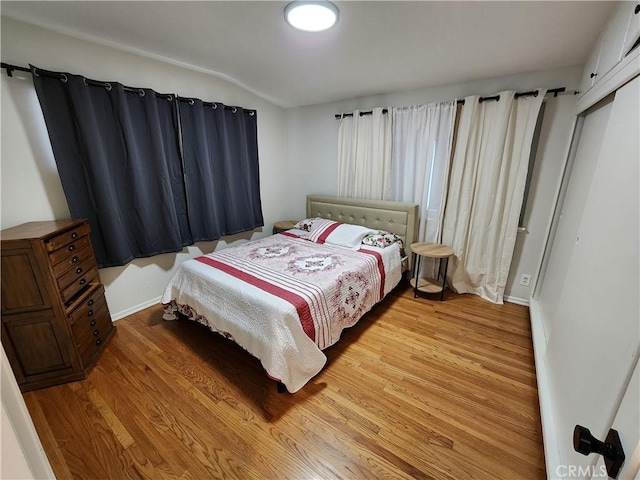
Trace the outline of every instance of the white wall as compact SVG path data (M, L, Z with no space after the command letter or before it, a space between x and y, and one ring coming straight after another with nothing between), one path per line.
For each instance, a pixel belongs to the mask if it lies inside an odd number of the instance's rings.
M0 390L1 404L0 425L1 429L0 472L0 479L53 479L55 476L44 450L23 398L3 347L0 345Z
M525 91L541 87L552 88L565 86L569 91L578 88L582 67L572 67L561 69L515 75L405 92L392 93L319 105L289 109L286 113L288 137L288 167L292 181L289 187L291 194L287 212L290 219L301 218L304 214L304 196L309 193L335 195L337 190L337 134L339 123L334 114L375 107L397 107L451 100L474 94L487 95L509 89ZM548 226L553 210L553 204L569 145L574 116L575 99L571 96L561 96L556 99L548 101L544 120L530 195L531 203L527 206L528 234L520 234L517 239L512 266L505 294L512 301L528 304L538 266L541 259ZM533 274L531 286L523 287L518 284L521 273Z
M473 94L490 94L507 89L526 90L535 88L565 86L569 89L577 88L581 71L579 67L510 76L406 92L399 92L332 103L284 110L222 79L130 53L80 40L2 17L2 58L4 62L25 65L29 62L41 67L78 73L95 79L116 80L128 85L150 87L162 92L173 92L257 109L262 193L265 228L253 237L267 235L276 220L300 218L304 215L305 196L309 193L336 194L338 121L333 114L378 106L403 106L449 100ZM1 75L2 112L1 183L1 228L29 221L68 218L69 214L51 150L39 105L29 76L8 78ZM567 96L548 102L530 198L534 202L527 206L528 234L519 236L505 296L515 301L528 302L531 287L521 287L517 281L523 272L535 276L552 207L551 199L556 189L562 163L568 148L574 98ZM202 252L209 252L241 238L250 238L246 235L190 247L180 254L168 254L134 261L124 267L104 268L100 272L112 314L118 318L157 301L169 278L179 263Z
M0 478L15 479L33 479L34 477L29 467L26 456L21 447L19 438L13 425L10 420L8 412L2 402L0 414L0 423L4 428L1 429L1 438L2 450L0 453Z
M81 40L2 17L1 32L1 57L3 62L24 66L30 63L46 69L67 71L100 80L114 80L130 86L148 87L164 93L171 93L257 109L261 194L265 226L262 231L253 234L254 238L270 234L273 222L287 218L286 206L290 200L285 189L286 180L282 173L287 171L286 136L284 110L222 79L123 51ZM7 78L3 70L1 82L1 211L0 224L5 228L25 222L69 218L69 212L58 175L43 119L30 76ZM242 238L250 238L248 234L225 238L219 242L200 243L177 254L167 254L136 260L126 266L100 269L101 280L105 284L107 301L114 319L157 301L177 265L183 261L203 252L207 253Z
M511 267L505 290L508 300L520 303L530 298L537 280L538 270L543 256L548 230L550 226L556 199L556 193L560 187L566 157L568 152L575 119L576 96L570 95L547 100L539 140L523 222L527 232L518 234ZM530 286L523 286L519 284L522 273L531 275Z

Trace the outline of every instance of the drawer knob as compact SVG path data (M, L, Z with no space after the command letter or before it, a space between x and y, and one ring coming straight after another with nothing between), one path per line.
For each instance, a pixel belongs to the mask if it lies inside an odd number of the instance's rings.
M99 346L100 345L102 344L102 339L98 338L95 343L95 344Z
M78 237L78 236L77 232L73 232L71 235L72 240L73 239L77 239Z
M93 299L90 299L87 304L89 306L93 305L94 301Z
M95 326L97 322L96 321L94 318L92 321L91 319L90 326Z
M82 267L78 267L76 270L76 274L78 274L82 273L83 270Z
M79 284L82 285L84 285L86 283L86 279L83 278L79 280Z
M71 260L71 263L77 263L79 261L79 257L75 256L73 256Z
M89 310L87 313L87 314L89 317L93 315L94 314L93 310Z
M76 247L74 246L76 245L72 244L68 246L68 251L74 251Z
M99 334L99 330L97 329L93 331L93 335L96 336L100 335Z

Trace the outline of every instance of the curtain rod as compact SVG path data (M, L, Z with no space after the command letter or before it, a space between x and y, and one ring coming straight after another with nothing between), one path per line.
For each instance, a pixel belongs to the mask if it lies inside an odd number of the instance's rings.
M225 105L221 103L211 102L203 102L202 103L204 107L210 107L214 109L218 108L220 106L224 108L225 110L229 110L235 113L239 110L246 113L249 113L250 117L256 114L256 110L246 109L242 107L238 107ZM178 101L185 103L189 103L190 106L193 106L195 102L195 98L185 97L178 97Z
M19 71L28 73L32 73L30 68L0 62L0 68L6 69L8 77L12 77L14 71ZM66 75L41 69L37 69L37 74L62 79L66 79ZM110 90L111 87L110 83L93 80L83 77L85 82L90 85L106 87ZM566 86L547 90L546 94L552 94L556 97L561 93L566 91ZM499 101L501 95L480 97L479 104L488 101ZM538 91L516 92L515 98L538 95ZM138 93L140 96L144 96L144 89L129 87L123 85L123 90ZM161 94L156 92L156 97L172 100L172 94ZM334 114L336 119L353 116L353 113ZM225 109L240 109L252 113L256 111L245 109L241 107L224 106ZM193 99L181 97L178 97L180 101L193 103ZM371 110L369 111L362 111L358 114L361 116L373 114ZM217 103L211 102L202 102L206 106L213 107ZM464 105L465 99L458 99L457 104ZM381 113L385 114L388 113L388 108L384 108Z
M31 73L31 71L29 68L8 64L2 62L0 68L8 70L7 71L7 75L10 77L14 76L13 75L13 71L21 71Z
M212 102L203 102L204 106L216 108L219 104L226 110L232 110L234 113L239 110L248 113L252 116L256 114L256 110L246 109L242 107L229 106ZM14 71L19 71L29 73L33 73L30 68L0 62L0 68L6 69L8 77L12 77ZM34 72L38 75L47 76L60 79L66 82L67 74L54 72L34 67ZM84 84L104 87L111 91L111 84L108 82L102 82L83 77ZM141 88L128 87L123 85L125 91L137 93L142 97L145 95L145 91ZM174 99L172 94L163 94L155 92L156 97L170 100ZM195 99L182 97L177 97L180 102L189 102L192 106Z
M521 97L532 96L536 97L539 91L535 90L533 91L522 92L518 92L514 95L516 99ZM553 94L554 98L558 96L558 94L562 93L566 91L566 87L560 87L558 88L548 89L546 95ZM479 97L479 103L482 103L486 101L499 101L501 95L497 95L493 96ZM352 117L354 113L343 113L341 114L335 114L335 119L340 119L344 117ZM363 111L359 112L359 116L369 115L373 114L371 110L367 111ZM460 99L456 101L458 105L464 105L466 100ZM385 107L382 111L383 115L389 112ZM579 92L574 92L575 95Z
M12 77L14 71L19 71L28 73L32 73L32 69L2 62L0 64L0 68L6 69L8 77ZM35 74L60 79L65 83L67 80L67 74L54 72L34 67ZM84 77L83 78L84 83L88 85L105 87L108 91L112 89L110 82L102 82ZM122 85L125 91L136 93L142 97L145 95L145 91L141 88L135 88ZM155 92L156 97L170 100L174 99L172 94L163 94Z

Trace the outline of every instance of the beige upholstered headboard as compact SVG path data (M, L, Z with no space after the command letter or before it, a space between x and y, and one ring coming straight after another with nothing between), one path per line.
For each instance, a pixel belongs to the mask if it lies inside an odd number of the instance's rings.
M360 225L375 229L384 230L394 233L401 237L405 246L405 253L409 253L409 245L417 240L418 212L418 205L413 203L407 203L315 195L307 195L307 205L306 210L307 218L316 217L326 218L345 223ZM411 257L408 258L407 268L411 269Z

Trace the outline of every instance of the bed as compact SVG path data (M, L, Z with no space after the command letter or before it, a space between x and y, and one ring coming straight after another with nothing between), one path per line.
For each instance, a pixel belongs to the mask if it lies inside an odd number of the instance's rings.
M327 360L323 350L336 343L344 329L352 326L400 282L403 272L411 268L411 259L405 256L400 244L409 245L415 241L419 207L415 204L309 195L307 199L306 221L300 222L297 228L191 259L181 264L167 286L162 299L165 320L174 320L181 317L197 322L235 342L260 360L267 374L293 394L322 370Z

